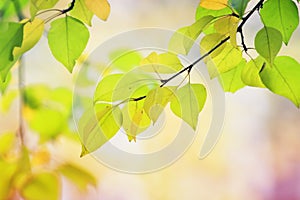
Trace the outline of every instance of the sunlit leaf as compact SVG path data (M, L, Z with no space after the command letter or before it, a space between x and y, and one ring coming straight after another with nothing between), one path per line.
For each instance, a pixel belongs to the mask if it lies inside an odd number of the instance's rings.
M289 99L298 107L300 107L300 65L297 61L290 57L286 56L275 57L274 63L272 67L267 66L261 71L260 76L265 86L269 89L276 94L283 96Z
M14 60L13 51L15 47L20 47L22 44L23 32L23 28L24 24L18 23L10 22L9 21L7 30L1 33L0 36L0 70L2 70L5 68L5 64Z
M231 9L228 7L224 8L220 10L213 10L204 8L200 6L199 5L196 11L195 19L198 20L203 17L206 16L210 15L211 16L216 17L214 18L219 18L219 17L228 15L232 13Z
M32 18L34 18L36 14L38 11L54 7L55 5L58 1L59 0L30 0L30 13Z
M55 174L48 172L43 172L45 173L41 173L33 175L27 182L23 187L21 191L21 195L27 200L41 200L39 199L48 200L59 200L60 198L60 183L58 178Z
M110 13L110 5L107 0L85 0L86 5L88 9L92 11L96 16L105 21L106 21Z
M186 84L186 85L178 89L175 93L176 97L172 100L170 105L171 109L174 114L182 119L187 123L188 123L195 131L198 123L198 116L204 106L206 99L207 95L206 90L204 86L200 84Z
M250 0L229 0L229 5L236 10L240 17L241 18L243 17L245 10Z
M2 112L8 112L11 107L11 106L13 102L16 98L18 95L18 91L14 90L10 90L8 91L1 97L0 102L0 107Z
M246 60L245 59L241 59L243 60L234 68L224 73L221 73L219 77L218 77L225 92L231 92L233 93L245 86L241 78L241 75L242 71L246 64Z
M243 81L246 85L256 87L260 87L264 88L265 87L261 80L259 73L262 68L265 64L265 60L262 57L258 56L257 58L248 62L244 68L242 72L242 76L241 77Z
M129 141L133 141L132 140L136 141L136 136L140 133L144 131L150 126L151 122L150 118L148 116L145 111L143 107L144 103L145 99L138 101L132 101L127 103L122 110L123 115L124 117L123 124L123 128L125 131L128 137Z
M14 3L14 1L10 0L1 0L0 3L0 11L2 19L5 20L16 15L17 13ZM19 8L18 9L22 10L28 4L29 0L18 0Z
M229 0L201 0L200 2L200 6L207 9L215 10L219 10L227 7L227 1Z
M58 171L61 173L73 183L82 191L86 191L88 185L92 185L96 186L96 179L87 171L80 168L79 167L69 163L67 163L58 167L57 171Z
M287 44L291 37L293 32L294 32L297 27L299 23L298 9L295 3L291 0L276 0L271 1L269 0L264 3L262 8L260 12L262 19L263 23L268 27L272 27L280 31L283 37L283 40L285 44Z
M0 162L0 174L1 180L0 195L0 199L7 199L9 198L9 194L12 188L13 184L12 180L15 173L16 173L18 166L18 164L14 162L8 162L1 159Z
M91 26L91 21L94 14L93 13L93 12L88 9L86 5L85 0L77 0L75 4L73 9L70 12L71 16L72 16L76 18L90 26Z
M163 73L173 73L178 71L183 68L183 65L182 65L180 60L179 59L175 54L167 52L167 53L158 54L155 52L153 52L150 54L140 62L141 68L142 69L148 72Z
M10 82L12 74L11 76L11 73L8 73L6 77L6 79L2 80L2 78L0 75L0 93L3 94L4 94Z
M274 59L280 50L282 45L282 37L281 33L277 30L273 28L268 27L264 27L256 34L255 41L255 45L256 51L270 63L272 64Z
M79 58L86 46L89 38L89 32L85 25L81 21L69 16L65 16L67 17L57 19L51 23L51 27L48 34L48 42L52 53L56 59L60 62L71 72L72 72L76 60Z
M167 103L171 101L174 96L174 91L171 89L167 87L159 87L150 91L147 95L144 102L144 109L149 118L155 123L159 117Z
M24 53L32 48L40 39L44 30L44 21L40 19L36 18L31 22L29 21L25 23L24 28L23 37L23 41L21 47L16 47L13 52L14 56L16 57L20 56Z
M226 16L228 17L223 17L215 21L217 22L214 23L214 27L217 33L219 33L222 35L228 35L230 36L230 40L233 46L237 48L236 39L237 30L239 22L239 18L238 18L234 16Z
M48 99L50 94L50 89L45 85L30 85L32 86L27 86L24 93L23 100L24 104L28 106L33 109L36 109L42 106L46 98L47 99Z
M123 121L123 117L121 111L119 107L108 104L102 103L98 103L100 104L95 104L94 108L87 110L80 119L79 124L79 133L80 133L83 145L81 156L83 156L98 149L110 139L117 133L121 126Z
M137 51L130 51L127 49L122 49L115 51L110 54L109 57L112 62L112 66L115 70L115 68L124 72L127 72L131 70L135 67L137 67L142 59L142 55Z
M196 22L189 26L181 28L175 32L175 33L170 40L169 45L169 50L182 54L188 54L194 42L205 28L216 18L214 17L209 15L201 18L196 21Z
M214 34L210 34L203 37L200 43L200 47L201 47L200 51L202 55L206 53L212 49L224 39L226 37L222 34L218 33L212 33ZM226 43L223 44L213 52L209 55L212 58L216 57L218 55L222 52L226 45Z
M16 140L15 133L5 133L0 135L0 156L1 156L8 153L14 146Z

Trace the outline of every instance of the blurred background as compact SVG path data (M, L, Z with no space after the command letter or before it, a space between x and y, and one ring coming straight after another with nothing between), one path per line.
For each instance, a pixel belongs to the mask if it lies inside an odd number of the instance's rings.
M300 199L300 111L289 100L273 94L266 89L259 89L246 87L233 94L226 94L226 118L222 135L213 151L204 160L198 158L200 148L205 137L200 130L195 141L185 154L176 162L170 166L154 173L139 175L128 174L115 171L101 164L90 156L79 158L81 147L78 143L62 138L57 141L52 145L51 150L53 159L64 162L71 161L88 170L97 177L98 182L97 187L89 187L88 192L81 192L67 180L63 179L62 199L109 200L141 200L160 199L167 200L196 199L219 200L295 200ZM156 27L174 30L193 23L196 10L200 0L187 0L183 1L167 0L121 0L109 0L111 7L111 13L106 23L95 18L91 30L91 37L86 52L88 54L104 41L117 34L134 29L148 27ZM61 64L54 60L49 49L46 37L42 37L38 45L25 56L24 60L26 84L45 83L54 87L61 86L72 88L74 79ZM294 34L288 46L283 48L279 54L283 55L290 55L300 62L299 50L300 38L300 29L298 28ZM244 31L247 44L251 46L256 33L261 27L257 13L247 24ZM9 114L0 116L1 131L15 127L16 107ZM253 5L257 1L252 1L249 6ZM13 82L12 88L16 86L16 82ZM201 119L206 117L201 115Z

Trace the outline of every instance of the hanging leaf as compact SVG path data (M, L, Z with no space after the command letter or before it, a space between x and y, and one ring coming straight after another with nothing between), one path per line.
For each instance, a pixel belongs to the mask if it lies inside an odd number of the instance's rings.
M13 51L15 47L20 47L22 44L23 32L23 28L24 24L19 23L9 22L8 25L7 29L4 32L0 33L0 70L4 70L6 68L6 64L12 61L14 61L14 58Z
M59 172L71 181L82 191L87 191L88 184L89 185L97 186L96 185L96 179L87 171L80 168L79 167L69 163L67 163L58 167L57 171Z
M72 16L77 19L81 21L90 26L91 26L91 21L94 14L93 13L93 12L88 9L86 5L85 0L76 0L76 4L75 2L74 7L70 12L71 16Z
M141 68L140 66L141 69L146 71L147 72L152 72L164 74L165 73L174 73L178 71L183 68L183 65L182 65L180 60L179 59L175 54L167 52L167 53L158 54L155 52L153 52L150 54L140 62Z
M274 59L280 50L282 45L282 37L281 33L277 30L273 28L268 27L264 27L256 34L255 41L255 47L257 52L263 57L271 64L272 64Z
M216 32L221 34L222 35L229 35L230 37L231 44L235 47L237 47L236 37L237 31L237 30L239 23L240 19L234 16L225 16L227 17L223 17L215 21L214 26Z
M174 96L174 92L172 88L164 87L158 87L158 88L151 90L147 95L144 102L144 109L149 118L153 121L153 125L155 123L161 114L168 102L170 102Z
M105 21L106 21L110 13L110 5L107 0L85 0L86 5L88 9L92 11L97 17Z
M70 16L65 16L67 17L61 18L56 20L51 23L51 27L48 34L48 42L52 53L56 59L60 62L71 72L72 72L76 60L79 58L86 46L89 38L89 31L82 22Z
M50 200L59 200L60 198L60 183L58 178L55 174L47 172L36 174L35 174L28 179L25 184L21 189L21 194L24 199L29 200L35 200L39 199Z
M264 88L265 87L261 80L259 73L262 68L262 67L266 65L266 63L265 59L260 56L259 55L256 59L249 61L243 69L241 77L244 83L249 86L258 87Z
M200 6L199 5L196 11L195 19L198 20L203 17L209 15L214 17L217 18L224 16L230 15L232 12L232 10L228 7L224 8L220 10L213 10L204 8Z
M290 57L286 56L282 56L275 58L272 67L267 66L261 71L260 76L265 86L269 89L276 94L283 96L289 99L299 108L300 106L300 65L297 61Z
M176 91L175 92L175 97L171 102L170 106L173 113L177 116L184 120L187 124L188 123L195 131L198 123L198 116L204 106L206 99L207 95L205 87L201 84L186 84L186 85L180 88Z
M264 3L262 8L260 11L261 17L263 22L265 26L270 27L272 27L280 31L282 35L284 43L287 45L293 33L296 29L299 23L298 9L295 3L291 0L276 0L271 1L269 0Z
M221 73L219 77L218 77L221 84L225 92L231 92L233 93L242 88L245 86L241 78L242 71L244 68L246 64L246 60L245 59L241 59L243 60L234 68L229 71L225 72L226 73Z
M203 56L205 54L212 49L224 39L226 37L222 34L218 33L213 33L208 35L207 35L203 37L200 43L200 47L201 47L200 51ZM226 45L226 43L223 44L208 56L211 58L213 58L220 54L222 52Z
M215 18L215 17L209 15L201 18L196 21L196 22L189 26L181 28L175 32L171 39L170 40L168 49L177 53L187 55L194 43L194 41L198 38L201 33Z
M227 1L229 0L201 0L200 2L200 6L207 9L215 10L219 10L227 7Z
M136 141L136 136L140 133L144 131L150 126L151 122L143 107L144 103L145 99L138 101L132 101L128 102L126 106L122 109L123 117L124 115L123 127L128 137L129 141L133 141L132 140Z
M32 17L33 19L38 11L54 7L58 1L59 0L30 0L30 9L31 19Z
M21 56L23 54L27 51L29 50L36 45L36 44L40 39L43 33L44 29L44 21L40 19L36 18L32 21L33 22L27 20L27 21L24 26L23 39L23 41L21 47L16 47L13 52L14 56L17 57Z
M87 110L80 119L79 124L79 132L81 136L83 148L82 150L81 157L92 152L96 150L106 143L110 139L118 132L122 124L123 118L122 113L119 107L104 103L98 103L100 104L95 104L94 108Z
M246 8L250 0L229 0L229 5L236 10L239 15L240 18L242 18L244 14Z

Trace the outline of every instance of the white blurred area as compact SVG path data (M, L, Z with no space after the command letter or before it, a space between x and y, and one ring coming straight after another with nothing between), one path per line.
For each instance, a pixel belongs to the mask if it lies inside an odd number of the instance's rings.
M150 174L138 175L125 174L110 169L102 165L89 156L79 159L81 145L63 139L56 143L54 152L57 160L70 160L93 172L98 179L98 187L89 189L87 193L78 192L75 186L64 180L62 196L64 200L148 200L152 199L167 200L197 199L214 200L300 200L300 111L291 102L284 98L273 94L265 89L258 89L246 87L234 94L226 94L226 119L222 136L211 154L202 161L197 158L205 135L199 134L191 148L174 164L162 170ZM90 52L104 41L116 34L138 28L149 27L160 27L174 30L194 22L194 16L199 0L187 0L183 1L167 0L109 0L111 7L111 15L106 23L95 18L91 30L91 37L86 53ZM36 83L45 83L54 86L64 86L73 87L73 78L61 64L54 60L47 45L47 41L44 36L39 44L25 56L26 75L25 79L27 84ZM283 49L280 54L290 55L300 61L299 53L300 31L299 28L292 38L289 47ZM245 31L249 46L253 45L254 31L260 28L257 17L247 23ZM201 114L201 119L206 117Z

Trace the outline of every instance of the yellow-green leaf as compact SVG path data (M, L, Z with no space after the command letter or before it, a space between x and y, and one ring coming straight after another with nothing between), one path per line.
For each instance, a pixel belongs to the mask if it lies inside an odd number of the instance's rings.
M16 47L13 52L15 57L19 57L20 56L24 53L32 48L40 39L43 33L44 29L44 21L40 19L36 18L31 22L31 21L26 22L24 26L23 39L23 41L21 47Z
M209 51L222 41L226 37L222 34L218 33L211 33L213 34L209 34L203 37L200 43L200 47L201 47L200 51L202 55L203 55ZM211 58L213 58L215 57L222 52L226 45L226 43L223 44L213 52L210 55Z
M91 21L94 14L93 13L93 12L88 9L86 5L85 0L76 0L76 2L73 9L70 12L71 16L72 16L78 19L88 25L91 26Z
M119 107L104 103L98 103L100 104L95 104L94 108L87 110L79 120L79 132L82 141L83 149L81 156L83 156L98 149L103 145L116 134L119 130L121 125L122 125L123 119L122 113Z
M34 18L36 14L38 11L54 7L55 5L58 1L59 0L30 0L30 10L31 18Z
M110 13L110 5L107 0L85 0L86 5L88 9L92 11L96 16L105 21L106 21Z
M59 172L75 184L81 191L85 191L87 190L87 186L90 185L96 186L96 181L95 177L90 174L89 172L74 165L69 163L67 163L58 167L57 171Z
M13 147L14 146L16 137L15 138L15 133L5 133L0 135L0 156L1 156L8 153Z
M21 189L21 194L24 199L29 200L42 200L40 199L47 200L59 200L60 198L60 183L58 177L54 174L49 172L45 172L43 173L35 174L28 179L26 183Z
M113 69L117 69L123 71L123 72L127 72L138 66L141 60L142 60L142 56L138 51L134 51L126 49L120 49L116 51L114 51L111 53L110 53L109 57L112 62L111 66Z
M205 87L201 84L186 84L186 85L178 89L175 93L176 97L172 100L170 105L171 109L174 114L182 119L187 123L188 123L195 131L198 123L198 116L204 106L206 99L207 95Z
M259 55L256 59L249 61L243 69L241 77L244 83L249 86L258 87L264 88L265 87L260 77L259 73L263 66L266 65L265 60L260 56Z
M67 17L57 19L51 23L51 27L48 34L48 43L51 51L54 57L60 62L71 72L72 72L76 60L79 58L86 46L89 38L89 32L85 25L81 21L69 16L65 16Z
M207 9L216 10L220 10L227 7L227 4L228 0L201 0L200 2L200 6Z
M158 87L158 88L151 90L147 95L144 102L144 109L149 118L155 123L159 117L167 103L171 101L174 96L174 92L171 88L165 87Z

